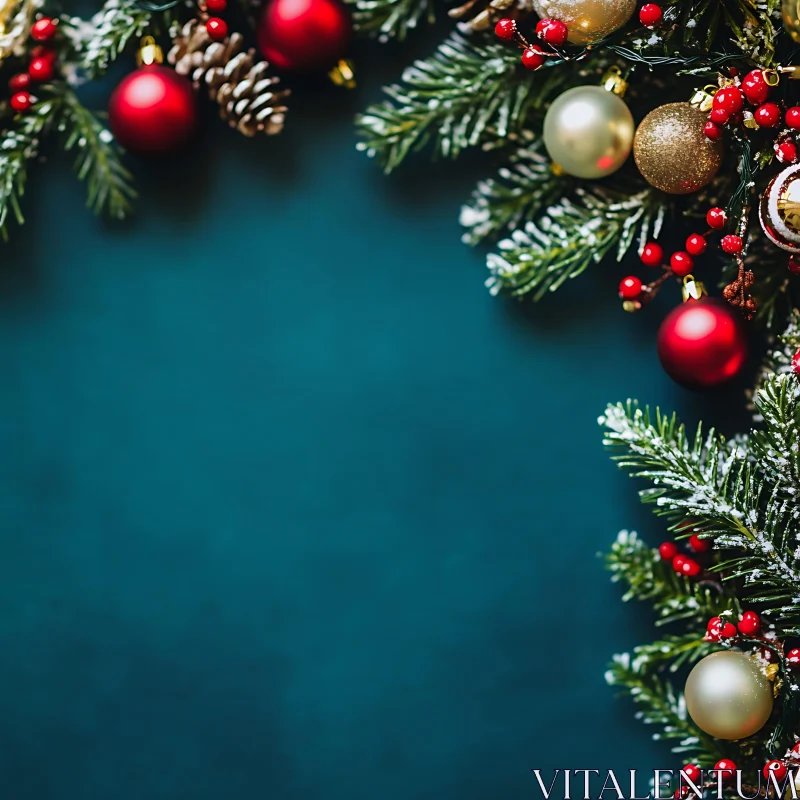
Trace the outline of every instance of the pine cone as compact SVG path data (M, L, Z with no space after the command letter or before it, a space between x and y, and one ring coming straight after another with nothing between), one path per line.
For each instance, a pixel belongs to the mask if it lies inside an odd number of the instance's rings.
M178 73L189 77L198 88L202 83L207 86L210 98L219 104L221 117L247 137L263 131L268 135L280 132L283 126L286 108L283 102L290 92L274 90L280 79L268 75L269 65L265 60L256 60L255 49L243 51L243 37L236 32L218 43L212 40L202 22L194 19L186 23L174 38L168 59Z

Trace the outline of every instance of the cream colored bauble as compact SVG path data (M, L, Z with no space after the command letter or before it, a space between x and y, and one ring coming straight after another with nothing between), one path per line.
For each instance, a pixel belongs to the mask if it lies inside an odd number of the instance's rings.
M533 0L533 7L541 18L557 19L565 23L568 29L568 40L577 45L593 44L608 36L628 22L636 8L636 0Z
M687 710L694 723L706 733L717 738L729 740L742 739L752 735L762 728L770 716L773 705L773 685L764 672L763 667L759 662L742 652L725 650L713 653L705 657L696 664L688 676L685 687L685 697Z
M583 86L569 89L553 101L545 116L543 138L547 150L552 160L566 172L580 178L600 178L611 174L620 168L630 154L634 133L634 123L632 115L624 101L614 93L598 86Z

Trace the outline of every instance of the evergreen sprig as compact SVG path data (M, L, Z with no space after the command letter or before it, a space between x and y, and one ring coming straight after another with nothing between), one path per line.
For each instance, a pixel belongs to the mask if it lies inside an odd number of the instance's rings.
M433 0L346 0L353 8L353 19L356 30L371 36L377 36L382 42L392 38L402 40L423 21L432 25L435 21L435 8Z

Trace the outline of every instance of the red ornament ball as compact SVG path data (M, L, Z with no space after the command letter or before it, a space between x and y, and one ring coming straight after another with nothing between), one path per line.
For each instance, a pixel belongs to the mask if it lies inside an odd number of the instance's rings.
M711 547L711 542L707 539L702 538L696 534L692 534L689 539L689 546L693 552L698 553L707 552Z
M760 106L755 110L753 115L756 122L760 127L774 127L780 121L781 115L779 106L774 103L767 102Z
M788 108L785 114L785 122L788 127L795 129L800 129L800 107L796 106Z
M782 163L793 163L797 161L798 154L796 145L791 141L785 141L777 146L776 153L778 160Z
M642 262L647 266L656 267L662 265L664 258L664 252L662 247L656 242L651 242L646 244L640 257Z
M722 774L723 783L732 780L737 769L737 765L731 759L722 759L715 764L714 771Z
M727 124L730 118L729 112L722 108L713 108L709 114L710 121L719 125Z
M678 551L677 545L673 542L667 541L661 544L658 549L661 559L665 561L671 561L677 555Z
M279 68L299 72L309 72L329 67L345 54L351 37L352 25L348 11L340 0L270 0L264 7L257 29L258 46L265 57Z
M687 764L682 768L681 772L690 780L696 782L700 779L701 775L701 771L699 767L693 764Z
M800 376L800 350L798 350L792 358L791 365L792 370L794 374Z
M661 7L656 4L650 3L646 4L640 9L639 16L640 23L645 27L649 28L653 28L660 24L663 18L663 13Z
M220 41L226 38L228 34L228 25L221 17L210 17L206 22L206 30L210 38L216 41Z
M735 86L729 86L719 90L714 96L712 103L714 108L722 108L730 114L735 114L743 108L744 102L744 96L741 90Z
M521 56L521 61L524 67L529 70L534 71L541 67L545 60L545 56L542 50L534 46L530 46L524 50Z
M31 84L31 76L27 73L20 73L11 77L8 83L8 87L14 92L22 91L29 88Z
M124 147L134 152L145 154L167 154L186 142L196 126L197 118L195 98L191 82L171 69L160 65L147 65L140 68L124 78L113 92L109 101L109 123L112 133Z
M736 254L741 253L743 246L743 241L739 236L732 234L728 234L721 239L721 249L728 254Z
M689 300L671 311L662 324L658 333L658 355L664 369L673 380L689 388L710 388L721 384L737 375L745 363L748 348L747 337L740 315L727 303L719 299L704 297L698 300Z
M541 19L536 26L536 33L539 38L549 44L557 47L562 45L566 42L568 35L568 30L567 26L563 21L554 19Z
M770 774L773 774L778 781L782 781L786 776L788 771L786 765L778 759L767 762L763 769L763 774L766 779L769 779Z
M10 102L11 108L15 111L20 113L28 110L32 104L32 95L27 91L21 91L11 95Z
M695 256L701 255L706 250L707 242L704 236L694 233L688 237L685 244L686 250L690 255Z
M704 124L704 133L707 138L712 141L718 141L722 135L722 130L716 123L709 121Z
M31 27L31 37L36 41L47 41L53 38L56 32L57 28L56 22L52 19L47 17L43 17L35 21Z
M54 72L54 60L46 57L38 57L32 59L29 65L28 73L33 81L42 82L52 79Z
M786 654L786 662L793 666L800 665L800 648L791 648Z
M742 91L749 102L754 105L759 105L764 103L768 96L770 88L765 79L762 70L756 69L748 73L742 81L741 87Z
M227 7L227 0L205 0L205 6L206 10L214 14L218 14L224 11Z
M706 221L710 228L717 230L721 229L725 226L726 216L724 209L717 207L713 207L707 212Z
M740 634L747 636L753 636L759 633L761 626L761 621L759 615L752 611L745 611L742 615L742 617L737 626Z
M678 251L673 253L670 259L670 266L675 275L679 277L683 277L690 274L694 266L694 261L688 253L683 251Z

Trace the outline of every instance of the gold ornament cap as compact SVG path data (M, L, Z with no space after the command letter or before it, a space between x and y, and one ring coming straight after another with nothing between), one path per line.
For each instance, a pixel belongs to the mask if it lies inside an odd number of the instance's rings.
M356 86L355 74L352 62L346 59L340 59L336 65L329 71L328 75L330 79L335 85L343 87L347 89L354 89Z
M137 54L137 62L139 66L147 66L155 64L162 64L164 60L164 56L162 48L157 44L155 39L151 36L144 36L141 41L139 50Z
M697 280L691 274L684 277L681 289L683 301L686 302L689 300L698 300L707 295L707 292L703 283Z

